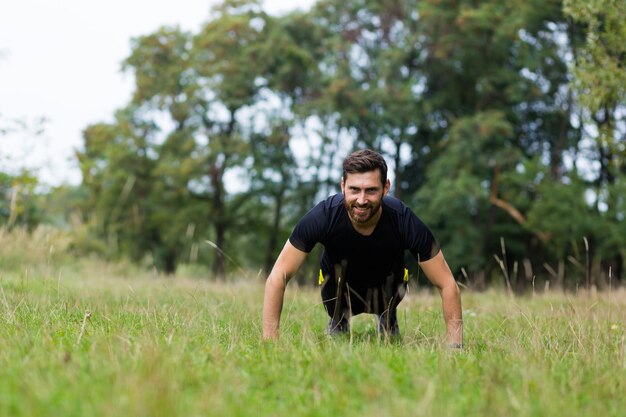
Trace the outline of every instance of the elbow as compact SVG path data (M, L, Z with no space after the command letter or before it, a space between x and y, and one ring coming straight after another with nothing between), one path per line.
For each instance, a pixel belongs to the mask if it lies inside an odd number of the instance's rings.
M276 270L272 270L266 281L265 285L266 289L283 290L285 289L288 280L288 276L284 273Z
M449 292L454 296L458 298L460 298L460 289L457 283L453 280L451 284L449 286Z
M460 289L455 280L453 279L452 279L444 285L439 288L440 294L444 297L449 297L460 298Z
M449 286L450 287L450 291L457 295L460 295L460 289L456 281L453 279Z

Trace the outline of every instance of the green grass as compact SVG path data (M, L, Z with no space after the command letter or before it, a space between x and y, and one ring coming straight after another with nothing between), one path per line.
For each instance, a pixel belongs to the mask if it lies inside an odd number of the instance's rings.
M439 297L427 291L411 293L398 310L403 338L390 342L377 337L372 316L354 317L351 336L331 339L323 335L327 319L316 290L289 285L283 315L281 340L276 343L260 343L260 322L263 287L260 277L217 285L197 277L200 271L188 269L178 278L156 277L126 264L105 264L92 259L73 259L67 250L71 241L65 233L41 228L31 234L0 229L0 416L358 416L623 416L626 409L626 290L578 295L557 293L511 298L501 292L463 293L466 348L461 353L442 349L444 328Z
M260 342L260 319L263 291L261 278L248 283L213 284L197 279L156 277L145 274L133 277L108 265L74 262L72 268L57 269L51 266L0 272L0 415L5 416L300 416L501 416L623 416L626 409L625 291L588 295L547 294L535 297L511 298L499 292L464 293L466 349L462 352L449 352L442 347L443 324L439 297L427 292L410 294L400 307L399 316L403 338L392 343L376 338L372 316L357 316L353 321L353 336L329 340L323 333L327 320L316 291L289 285L286 297L281 340L267 345Z

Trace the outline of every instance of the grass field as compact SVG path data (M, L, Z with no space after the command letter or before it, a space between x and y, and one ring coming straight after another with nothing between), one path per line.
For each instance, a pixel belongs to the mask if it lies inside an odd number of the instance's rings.
M55 258L50 241L45 252L37 244L26 251L10 252L27 244L4 241L0 240L0 416L499 416L625 416L626 404L626 291L570 295L559 293L513 298L499 292L463 293L466 349L451 353L441 346L444 327L439 298L428 291L411 293L398 310L403 338L390 342L377 338L372 316L356 316L351 337L329 339L323 332L327 320L316 290L289 285L283 315L282 339L273 344L260 343L262 278L216 285L201 279L156 277L119 265L107 265L95 261Z

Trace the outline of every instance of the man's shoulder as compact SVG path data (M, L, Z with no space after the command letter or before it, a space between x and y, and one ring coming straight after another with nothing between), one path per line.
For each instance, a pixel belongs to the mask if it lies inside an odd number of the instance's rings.
M344 204L344 199L342 193L338 193L328 197L324 200L318 203L316 207L322 208L326 213L330 213L339 209L343 208Z
M389 196L385 196L383 199L383 208L391 211L395 215L404 215L408 207L406 204L399 199L395 197Z
M324 238L332 227L337 224L337 219L341 218L341 211L343 208L343 197L340 193L329 197L319 202L300 219L296 225L289 239L292 244L297 248L305 252L310 252L317 242L322 242Z
M344 207L343 200L344 202L343 195L340 193L329 196L325 199L320 201L313 207L309 211L300 221L306 221L327 222L337 216Z

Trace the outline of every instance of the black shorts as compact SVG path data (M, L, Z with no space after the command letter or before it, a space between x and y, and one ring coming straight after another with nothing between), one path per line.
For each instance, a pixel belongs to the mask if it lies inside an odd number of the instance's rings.
M391 277L381 285L373 287L361 288L345 283L339 287L334 277L324 280L321 284L321 295L324 306L328 314L331 318L335 317L335 312L338 307L342 316L347 318L351 316L363 313L368 313L380 315L386 312L391 312L395 310L407 291L406 275L404 279L395 279Z

